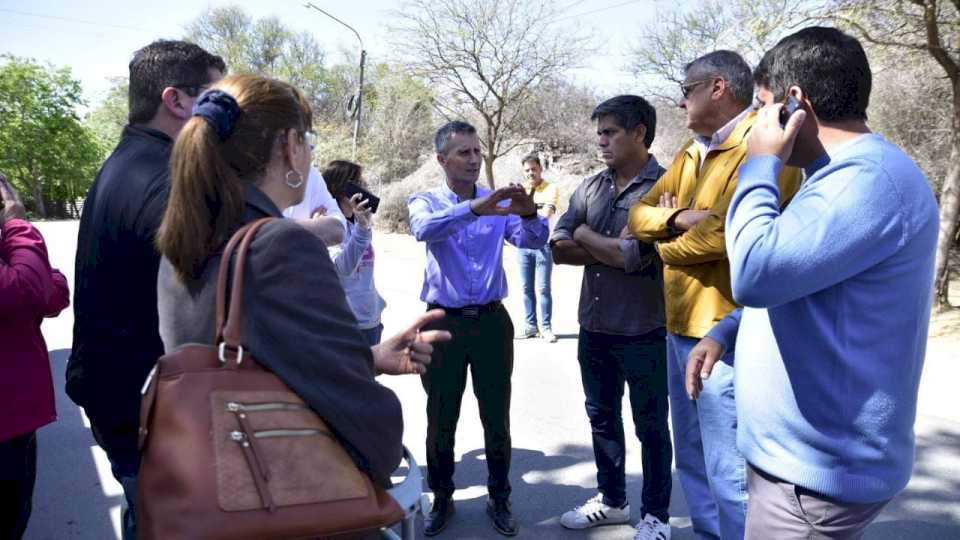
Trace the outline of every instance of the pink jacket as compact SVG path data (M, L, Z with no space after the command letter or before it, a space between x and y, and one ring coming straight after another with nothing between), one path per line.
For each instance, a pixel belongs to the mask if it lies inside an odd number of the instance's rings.
M0 229L0 442L32 431L55 420L56 416L52 376L46 345L40 330L42 318L55 316L69 304L69 291L65 277L58 271L51 268L43 238L37 229L24 219L10 219Z

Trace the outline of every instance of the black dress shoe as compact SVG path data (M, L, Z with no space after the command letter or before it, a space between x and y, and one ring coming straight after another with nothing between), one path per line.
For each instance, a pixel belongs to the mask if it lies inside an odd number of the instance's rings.
M487 513L492 520L492 523L497 532L505 536L515 536L518 532L518 526L513 516L510 505L509 500L502 500L488 499L487 506Z
M431 511L426 520L424 531L424 535L429 537L437 535L444 530L448 523L450 518L455 512L455 507L452 498L439 496L435 498Z

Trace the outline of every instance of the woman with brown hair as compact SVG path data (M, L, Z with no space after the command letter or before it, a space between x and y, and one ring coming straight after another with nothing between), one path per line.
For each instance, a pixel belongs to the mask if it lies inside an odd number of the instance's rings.
M330 192L346 219L346 231L342 244L331 248L331 257L339 274L348 301L357 319L361 333L370 345L379 344L383 328L381 316L386 304L377 291L374 280L374 252L372 244L372 210L369 206L370 200L364 199L362 193L349 194L348 185L364 188L363 169L359 164L344 160L333 160L323 169L322 175Z
M301 200L315 136L310 130L313 112L301 92L286 83L258 76L242 75L223 79L197 101L192 118L179 135L171 155L171 197L156 242L163 257L158 278L160 331L167 353L185 343L208 342L214 334L215 290L223 246L233 233L244 224L264 217L282 217L281 210ZM365 343L347 303L333 265L321 240L293 221L278 219L261 228L247 254L242 345L277 375L330 425L359 467L384 486L402 458L402 414L397 396L374 380L377 373L404 374L425 372L434 341L449 339L449 333L419 332L420 326L443 316L441 310L425 314L405 331L372 348Z

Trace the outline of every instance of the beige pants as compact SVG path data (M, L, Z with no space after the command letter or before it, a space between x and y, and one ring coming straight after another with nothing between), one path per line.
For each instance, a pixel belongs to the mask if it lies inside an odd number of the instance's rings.
M832 499L775 477L748 465L747 475L749 494L745 530L745 540L792 540L796 539L811 540L860 539L866 529L890 500L873 503L848 503Z

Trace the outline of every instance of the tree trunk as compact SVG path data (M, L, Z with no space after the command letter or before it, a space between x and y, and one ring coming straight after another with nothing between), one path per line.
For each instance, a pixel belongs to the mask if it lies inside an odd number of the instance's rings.
M496 159L497 140L498 136L490 118L486 118L486 154L484 157L484 168L488 186L491 190L496 189L493 168L493 164Z
M493 169L493 165L495 158L492 153L488 153L484 158L484 166L487 183L490 189L496 189L495 185Z
M45 219L47 215L42 189L43 185L42 181L42 177L34 175L32 184L34 203L38 217Z
M949 303L949 280L950 276L949 259L950 251L957 235L958 217L960 217L960 85L955 85L953 91L954 95L953 120L951 139L950 165L940 193L939 235L936 255L935 272L935 291L936 307L941 310L951 307Z

